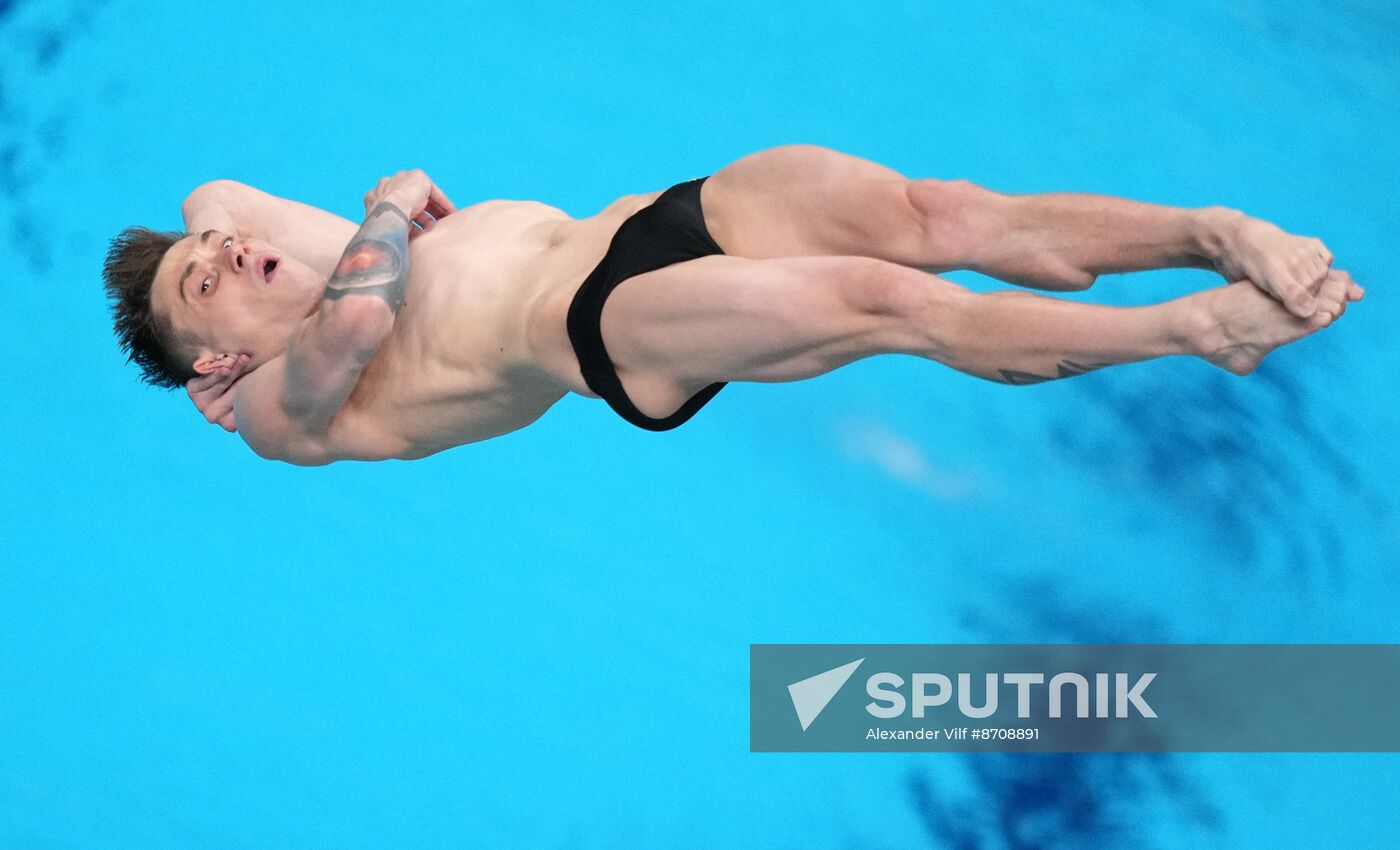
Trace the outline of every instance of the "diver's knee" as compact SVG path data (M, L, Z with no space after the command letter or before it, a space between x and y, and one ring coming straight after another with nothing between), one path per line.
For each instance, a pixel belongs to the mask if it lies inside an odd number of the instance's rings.
M837 280L843 304L852 312L865 317L906 317L923 301L929 275L899 264L874 258L852 256L842 258Z

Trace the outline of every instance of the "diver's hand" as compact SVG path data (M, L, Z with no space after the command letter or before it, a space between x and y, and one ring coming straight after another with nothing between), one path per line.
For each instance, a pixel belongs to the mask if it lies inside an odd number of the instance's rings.
M366 194L364 201L366 213L370 213L379 202L387 201L399 207L411 223L409 229L409 240L413 239L432 228L437 220L456 211L456 207L422 170L400 171L392 177L381 178L375 189Z
M251 359L247 354L236 355L225 355L222 364L208 373L190 380L186 385L187 392L192 402L209 423L218 425L230 432L237 431L233 410L234 394L230 391L233 386L246 372Z

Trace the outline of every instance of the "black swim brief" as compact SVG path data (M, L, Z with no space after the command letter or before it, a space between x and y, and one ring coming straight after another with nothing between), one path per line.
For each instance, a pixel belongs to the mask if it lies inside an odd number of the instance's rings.
M603 305L614 288L625 279L679 262L723 252L710 236L704 221L699 194L706 177L675 185L661 194L653 203L628 217L617 230L603 259L582 283L571 303L566 320L567 330L586 384L628 422L650 431L672 430L687 421L725 386L725 382L713 383L696 393L672 414L662 419L650 418L638 410L625 393L602 339L600 321Z

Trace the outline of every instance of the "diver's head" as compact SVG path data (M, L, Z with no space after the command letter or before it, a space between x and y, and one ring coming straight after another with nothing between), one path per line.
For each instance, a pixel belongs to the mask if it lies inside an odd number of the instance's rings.
M281 354L301 321L318 308L326 281L312 269L263 242L216 231L185 235L134 227L124 230L111 244L104 268L104 285L113 303L115 329L122 348L141 369L147 383L170 388L218 368L224 355L250 354L252 368Z

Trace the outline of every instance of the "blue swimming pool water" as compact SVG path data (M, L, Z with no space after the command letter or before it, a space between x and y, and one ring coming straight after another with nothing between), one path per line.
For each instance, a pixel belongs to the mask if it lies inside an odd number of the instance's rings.
M966 756L755 755L747 752L747 650L751 642L1167 641L1396 642L1398 358L1392 288L1400 213L1400 14L1387 2L998 3L753 4L722 1L696 5L519 3L497 8L361 5L0 2L0 242L4 247L0 509L0 847L701 847L1374 846L1400 830L1400 761L1386 755ZM200 181L227 176L354 217L362 194L387 172L422 166L460 205L497 197L538 199L587 216L621 193L659 190L765 146L798 141L829 145L917 175L969 178L1005 191L1091 190L1180 205L1229 204L1324 240L1369 292L1336 327L1278 353L1246 380L1185 360L1158 361L1025 390L985 384L908 357L875 358L801 385L732 385L685 428L659 436L628 427L600 403L571 398L526 431L417 462L301 469L259 461L236 438L203 424L181 396L145 389L118 356L98 279L106 240L129 223L178 228L181 197ZM1203 271L1107 277L1083 299L1142 304L1215 282Z

